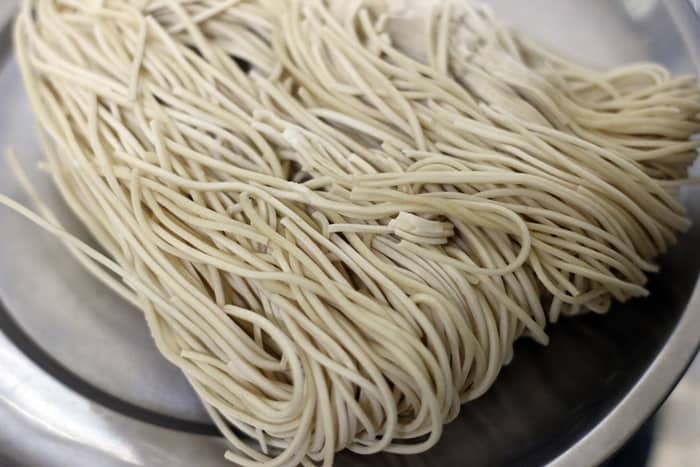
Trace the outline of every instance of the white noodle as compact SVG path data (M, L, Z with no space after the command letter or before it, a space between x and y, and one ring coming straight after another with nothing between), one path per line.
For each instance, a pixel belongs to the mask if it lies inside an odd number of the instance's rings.
M495 18L487 7L468 2L427 2L425 52L403 53L392 1L276 0L101 0L86 5L75 0L25 0L16 23L16 51L48 160L46 167L67 202L110 256L101 255L65 231L36 194L16 162L11 165L36 206L37 214L3 196L3 203L58 236L85 267L142 310L160 352L183 371L231 447L225 458L244 466L331 465L336 451L417 453L437 443L444 425L457 416L462 403L483 395L513 356L513 343L523 335L547 344L546 323L587 310L605 313L614 301L646 296L646 274L657 269L652 263L689 224L672 191L685 182L698 143L689 137L700 130L700 94L692 77L674 77L659 65L641 64L603 72L581 67L534 43Z

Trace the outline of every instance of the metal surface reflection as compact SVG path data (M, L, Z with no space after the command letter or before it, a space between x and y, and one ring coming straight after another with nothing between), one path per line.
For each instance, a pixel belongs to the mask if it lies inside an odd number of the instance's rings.
M91 447L109 456L131 465L144 465L142 461L128 441L124 441L118 434L111 431L107 423L95 412L90 409L90 404L87 400L76 398L68 392L51 390L47 377L39 372L15 349L4 338L0 343L0 367L6 370L0 373L0 398L7 407L40 429L71 442Z
M78 395L49 376L19 351L4 335L0 334L0 416L4 426L0 433L0 458L11 455L12 465L96 465L108 467L168 465L173 466L215 466L226 465L222 455L224 447L221 439L171 431L122 416Z

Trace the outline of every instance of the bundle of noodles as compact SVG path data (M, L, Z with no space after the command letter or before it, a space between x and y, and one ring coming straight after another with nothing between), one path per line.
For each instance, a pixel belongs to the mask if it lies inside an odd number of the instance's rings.
M182 370L232 447L225 457L242 465L331 464L337 451L415 453L433 446L462 403L485 393L511 355L514 341L524 335L546 344L546 322L585 310L606 312L614 300L645 296L646 274L656 270L653 262L689 224L673 194L695 154L696 143L688 139L700 129L700 95L692 77L672 77L660 65L642 64L601 72L570 63L501 24L486 7L465 2L439 3L421 19L427 30L422 59L402 49L396 5L379 1L269 0L25 0L16 24L17 55L46 150L47 168L65 199L108 254L101 255L67 233L37 198L38 215L3 197L6 203L59 236L88 269L142 310L159 350Z

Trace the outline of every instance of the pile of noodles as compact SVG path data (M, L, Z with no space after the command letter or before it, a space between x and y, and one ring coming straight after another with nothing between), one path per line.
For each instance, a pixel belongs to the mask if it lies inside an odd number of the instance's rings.
M600 72L569 62L503 24L484 6L467 2L441 2L417 12L387 0L25 0L16 24L16 51L47 155L46 168L68 204L107 253L103 256L63 230L55 217L35 196L36 214L5 197L0 200L59 236L86 267L142 311L161 353L184 373L231 446L226 458L243 466L332 463L336 451L418 453L433 446L464 403L485 393L511 356L514 341L524 335L546 345L546 323L584 311L606 312L613 302L646 295L646 274L689 222L674 195L696 153L697 142L688 139L700 129L700 97L694 76L673 77L661 66L643 63ZM416 33L418 50L400 45ZM27 191L32 186L16 166Z

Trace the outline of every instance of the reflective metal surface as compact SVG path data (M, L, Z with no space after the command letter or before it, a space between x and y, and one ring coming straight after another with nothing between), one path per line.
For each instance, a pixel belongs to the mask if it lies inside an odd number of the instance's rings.
M166 466L223 466L222 454L225 445L222 439L164 429L148 423L140 422L104 407L80 395L45 372L15 347L5 336L0 334L0 416L3 425L0 431L0 465L7 466Z
M0 249L0 466L126 466L225 466L222 441L213 432L200 405L181 374L158 355L141 316L85 273L53 238L5 210L0 210L2 237ZM551 343L547 349L525 340L517 344L515 358L488 395L464 407L461 416L446 429L443 441L430 452L409 458L390 455L366 457L340 454L337 465L532 465L585 466L598 464L623 443L666 397L691 359L700 341L700 289L695 288L700 264L700 188L687 188L681 195L695 223L693 228L662 261L662 272L651 280L652 297L616 307L609 315L566 320L550 329ZM593 0L492 0L497 11L518 26L589 63L605 66L645 59L659 61L678 72L693 71L700 63L700 22L687 1L669 0L663 5L645 0L644 8L629 9L633 1ZM40 191L72 231L84 234L44 175L34 168L41 157L32 129L31 117L15 63L5 56L0 74L0 146L13 144ZM0 170L0 191L27 202L6 170ZM0 52L8 47L8 29L0 29ZM4 9L9 9L10 1L0 1L0 25Z

